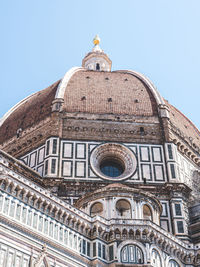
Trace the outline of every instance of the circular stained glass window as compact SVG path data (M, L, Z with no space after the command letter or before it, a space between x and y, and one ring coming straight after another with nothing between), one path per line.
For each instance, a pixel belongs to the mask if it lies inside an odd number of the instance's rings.
M103 160L100 165L100 169L103 174L109 177L117 177L121 175L124 171L124 167L122 165L118 160L112 159L105 159L107 160Z

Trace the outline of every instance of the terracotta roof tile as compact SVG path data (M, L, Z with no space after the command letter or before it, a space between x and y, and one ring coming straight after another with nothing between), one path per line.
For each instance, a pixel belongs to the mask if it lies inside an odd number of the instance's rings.
M180 135L185 136L189 141L190 139L192 144L196 144L199 148L200 146L200 133L196 126L182 113L180 111L170 104L165 100L166 104L169 108L170 114L170 120L174 127L175 126L177 128L180 134Z
M2 143L17 134L17 130L20 128L23 130L34 125L36 123L44 119L51 114L51 104L55 96L56 90L58 86L59 82L58 80L57 82L45 89L38 92L29 98L13 112L10 115L4 122L2 126L0 128L0 143Z
M64 98L66 111L71 112L80 112L104 114L112 113L113 114L118 114L142 116L150 116L157 115L157 104L152 94L145 84L138 78L130 74L115 72L100 72L83 70L75 73L69 82Z

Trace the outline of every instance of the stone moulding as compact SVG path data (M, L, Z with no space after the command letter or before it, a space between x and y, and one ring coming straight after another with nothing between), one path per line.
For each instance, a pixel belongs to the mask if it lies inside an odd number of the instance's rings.
M148 220L118 219L107 220L99 216L96 216L92 218L76 208L60 200L56 197L52 195L46 190L30 181L26 180L18 174L11 171L6 172L7 165L9 164L9 160L4 156L1 161L1 165L3 169L1 169L1 183L5 181L6 185L5 189L8 189L9 185L13 187L11 191L16 197L19 197L21 191L26 192L28 197L32 197L34 194L35 204L38 200L42 203L51 205L52 210L57 210L56 214L60 214L58 219L62 224L64 215L64 225L76 231L81 231L82 234L88 238L101 238L104 242L125 239L135 239L140 240L143 242L154 242L166 252L175 255L179 255L180 260L185 261L186 255L191 255L191 258L198 254L198 248L192 244L185 243L173 235L160 228L159 226ZM141 190L135 189L130 189L127 187L122 190L134 192L135 190L141 193ZM23 225L19 222L14 222L17 227L21 227L25 230ZM120 236L115 236L115 232L117 229L121 232ZM127 230L127 234L122 236L123 229ZM44 240L44 235L37 233L37 235L41 235L40 239ZM99 193L103 193L106 189L98 190ZM115 187L108 189L116 191ZM151 193L145 193L145 195L151 196ZM2 214L2 218L6 219L6 216ZM133 234L129 235L130 229Z
M101 223L101 217L96 215L93 219L93 223L89 229L87 229L87 235L82 227L82 235L86 235L87 239L89 235L92 240L98 239L111 242L125 240L135 240L139 241L143 243L153 243L168 254L172 255L179 258L182 262L186 262L186 257L190 257L190 262L192 263L197 260L200 256L200 252L198 248L192 244L187 244L182 241L173 235L160 228L159 226L148 220L146 220L144 225L144 220L127 219L123 219L119 220L115 219L110 220L107 224ZM20 223L8 221L6 216L0 214L0 218L2 222L6 222L32 235L37 236L41 240L50 246L61 247L58 243L44 237L44 235L36 233L25 228ZM112 225L112 229L110 229L109 225ZM73 253L77 254L76 252Z
M73 75L77 72L81 70L84 70L84 68L80 67L74 67L72 68L68 71L66 73L60 83L56 92L55 99L64 99L64 97L65 91L70 80Z
M133 152L131 151L126 147L120 144L116 143L107 143L96 147L91 153L90 162L94 172L101 178L107 180L114 180L121 181L127 179L134 174L137 168L137 161L135 156ZM124 171L120 176L115 178L115 179L112 178L107 176L101 172L100 167L101 161L109 157L111 158L115 158L119 161L124 165Z

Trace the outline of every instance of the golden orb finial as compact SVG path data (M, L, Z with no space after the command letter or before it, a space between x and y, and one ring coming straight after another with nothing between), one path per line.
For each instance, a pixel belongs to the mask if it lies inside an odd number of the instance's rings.
M100 39L98 35L97 34L93 40L93 42L95 46L98 45L99 45L100 41Z

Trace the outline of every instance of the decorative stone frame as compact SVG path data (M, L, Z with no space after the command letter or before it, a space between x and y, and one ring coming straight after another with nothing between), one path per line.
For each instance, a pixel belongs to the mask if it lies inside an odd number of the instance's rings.
M159 254L161 261L161 266L159 267L164 267L165 265L165 261L163 257L162 252L159 247L155 246L157 245L152 244L150 247L149 254L149 259L150 261L152 256L153 250L157 250L155 251Z
M146 264L147 262L147 252L145 247L142 243L135 240L134 241L132 240L129 240L125 241L121 243L120 244L117 249L117 256L118 262L121 262L121 252L124 246L129 245L134 245L138 246L141 250L143 254L143 258L144 262L143 264Z
M169 266L170 260L174 260L180 267L182 266L182 264L179 259L172 257L169 255L168 257L167 255L166 262L166 266Z
M146 205L149 210L151 214L151 219L148 219L151 220L153 223L155 221L154 218L153 214L154 215L153 213L154 209L152 209L152 207L148 204L150 203L143 203L142 208L142 215L144 220L148 220L146 219L144 217L144 208Z
M119 203L121 202L125 202L129 205L129 209L126 210L129 210L129 216L125 218L127 219L128 218L132 219L132 209L133 211L132 202L131 204L130 199L120 198L121 199L117 199L117 201L115 203L115 207L116 211L120 212L120 210L118 208ZM123 215L120 216L123 217Z
M102 208L101 212L103 213L105 208L104 205L105 204L101 202L103 201L95 201L90 205L89 209L89 213L91 217L93 217L97 215L102 216L98 214L92 215L92 209L96 204L100 204Z
M113 181L120 181L125 180L131 177L135 172L137 168L137 161L135 156L133 152L129 150L126 146L116 143L106 143L98 146L92 151L90 159L90 164L92 168L96 175L103 179ZM111 177L107 176L101 172L100 167L101 162L107 158L112 158L122 163L123 167L124 167L124 171L120 176L116 177Z

